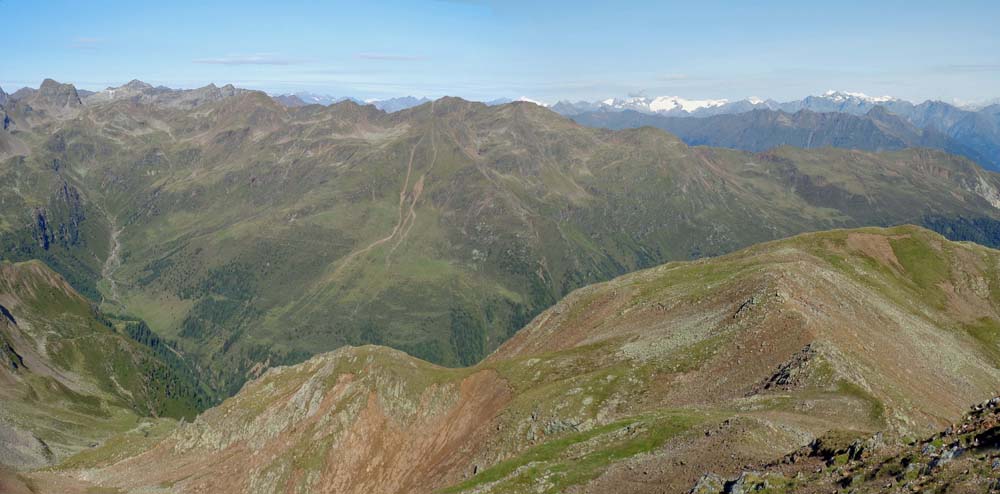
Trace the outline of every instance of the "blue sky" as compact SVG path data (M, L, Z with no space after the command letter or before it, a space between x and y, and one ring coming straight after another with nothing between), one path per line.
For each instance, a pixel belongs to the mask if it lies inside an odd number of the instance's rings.
M1000 97L1000 11L999 1L731 1L496 1L457 0L337 2L327 1L124 1L0 0L0 10L6 19L0 86L9 91L50 77L88 89L100 89L135 79L179 88L228 83L275 93L305 91L369 98L403 95L430 96L453 95L479 99L525 96L549 102L561 99L593 99L633 94L732 99L756 96L787 100L834 89L913 99L978 100Z

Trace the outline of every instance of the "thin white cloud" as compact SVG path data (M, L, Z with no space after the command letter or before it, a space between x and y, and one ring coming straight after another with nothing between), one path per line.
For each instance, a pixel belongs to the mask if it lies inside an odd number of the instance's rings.
M248 55L228 55L223 57L211 58L205 58L193 60L193 63L199 64L220 65L271 65L284 66L302 63L301 60L283 57L272 54L250 54Z
M426 57L418 56L386 53L368 52L365 52L357 54L357 58L368 60L389 61L415 61L424 60Z

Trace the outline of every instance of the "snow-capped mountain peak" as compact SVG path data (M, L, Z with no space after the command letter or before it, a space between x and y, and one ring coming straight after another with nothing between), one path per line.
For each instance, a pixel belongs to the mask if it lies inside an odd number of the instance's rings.
M825 98L837 101L860 100L869 103L877 104L878 103L884 103L897 100L898 99L890 96L870 96L864 93L843 91L829 90L821 95Z
M550 106L543 102L529 98L525 96L518 97L515 101L532 103L542 107L546 107Z
M711 100L689 100L674 96L663 96L654 98L651 102L649 106L652 111L657 112L676 110L682 110L686 112L692 112L699 109L717 107L728 103L727 99Z
M717 100L690 100L675 96L664 96L652 97L633 96L624 98L609 98L600 102L600 106L607 110L632 110L647 113L692 112L702 109L717 107L727 104L728 100L723 99Z

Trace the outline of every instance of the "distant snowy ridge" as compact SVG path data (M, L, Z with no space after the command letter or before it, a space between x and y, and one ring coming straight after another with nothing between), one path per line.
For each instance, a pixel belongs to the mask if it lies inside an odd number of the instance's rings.
M642 97L610 98L600 102L600 106L610 109L619 110L632 110L647 113L664 113L674 111L692 112L700 109L717 107L727 104L728 100L723 99L715 100L690 100L675 96L660 96L656 97Z
M823 97L837 101L848 101L853 99L873 103L884 103L897 100L899 99L891 96L881 96L875 97L859 92L854 92L830 90L824 93Z
M550 107L554 110L567 116L597 111L613 112L629 110L647 114L655 114L667 116L688 116L703 117L716 115L741 113L759 109L780 110L792 113L804 109L819 112L846 112L854 114L862 114L879 105L894 105L905 104L903 100L890 96L870 96L861 92L831 90L817 96L808 96L801 100L782 102L753 96L745 99L733 101L725 99L687 99L676 96L643 97L639 96L611 98L592 102L580 101L576 102L561 101Z

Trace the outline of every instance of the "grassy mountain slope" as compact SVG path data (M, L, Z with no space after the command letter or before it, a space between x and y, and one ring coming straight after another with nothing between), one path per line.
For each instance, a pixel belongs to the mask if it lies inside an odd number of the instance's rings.
M30 154L5 160L0 177L18 186L0 190L0 244L10 259L42 258L110 308L139 316L164 338L177 339L215 388L229 394L270 364L292 362L345 345L382 344L449 367L478 362L535 315L573 289L665 261L721 254L758 242L810 230L922 222L933 214L943 229L965 217L992 226L1000 215L1000 179L963 159L922 149L879 154L831 149L805 151L788 147L760 154L687 146L668 134L650 129L610 132L582 127L538 106L522 102L494 107L448 98L392 114L349 103L286 109L262 93L241 92L179 108L136 100L115 100L48 112L26 111L24 105L56 106L66 91L53 85L50 98L22 99L8 109ZM961 224L973 236L981 223Z
M1000 375L1000 253L977 245L953 242L916 227L818 232L760 245L718 258L668 264L577 290L545 312L483 362L469 368L442 368L380 346L346 347L295 366L274 368L247 384L240 393L170 433L145 452L126 459L116 444L128 444L132 435L66 463L62 471L33 475L32 480L42 491L99 486L129 492L158 487L171 492L661 492L685 492L706 472L735 477L745 465L770 463L813 442L881 433L888 444L930 433L959 418L967 405L991 395Z
M0 438L0 464L19 468L36 467L59 461L85 448L94 446L110 435L151 424L147 417L191 417L208 405L206 396L190 379L156 355L150 347L142 345L127 335L128 327L136 323L109 318L98 312L64 280L40 262L9 263L0 261Z

